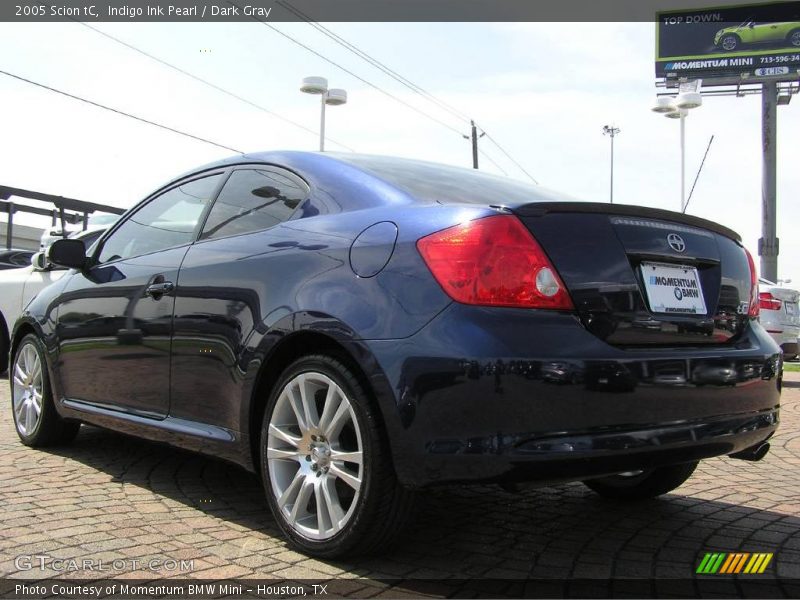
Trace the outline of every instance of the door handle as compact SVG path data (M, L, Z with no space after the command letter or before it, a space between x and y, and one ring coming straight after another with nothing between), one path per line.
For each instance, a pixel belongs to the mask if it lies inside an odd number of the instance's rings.
M171 282L160 282L151 284L146 288L145 293L149 296L157 300L161 298L163 295L173 291L175 285Z

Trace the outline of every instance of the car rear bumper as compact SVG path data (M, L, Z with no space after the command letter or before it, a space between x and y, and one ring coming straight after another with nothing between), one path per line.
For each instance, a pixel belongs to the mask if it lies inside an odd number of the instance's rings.
M782 361L779 349L759 325L751 326L735 346L658 349L623 349L610 346L588 332L573 315L510 309L489 309L452 305L415 336L404 340L376 341L367 343L388 379L389 398L382 398L398 477L411 486L463 481L573 480L736 453L771 437L778 425Z

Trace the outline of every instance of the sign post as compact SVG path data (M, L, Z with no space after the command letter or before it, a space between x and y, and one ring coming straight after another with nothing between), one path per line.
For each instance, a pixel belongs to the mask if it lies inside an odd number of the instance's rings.
M763 84L762 97L762 146L763 150L762 185L762 236L759 242L760 268L762 278L778 283L777 262L779 243L776 234L777 227L776 210L776 163L777 103L777 87L775 82L767 82Z

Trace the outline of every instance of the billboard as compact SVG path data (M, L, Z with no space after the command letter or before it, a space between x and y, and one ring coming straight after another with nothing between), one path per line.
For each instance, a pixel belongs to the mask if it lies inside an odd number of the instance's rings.
M736 77L747 74L750 81L774 78L799 79L800 59L800 1L792 1L661 12L657 13L656 30L656 77L703 77L705 86L714 84L714 77Z

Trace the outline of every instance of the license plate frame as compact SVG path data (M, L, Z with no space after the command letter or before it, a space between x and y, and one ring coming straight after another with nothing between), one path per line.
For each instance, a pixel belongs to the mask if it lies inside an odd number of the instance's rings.
M676 316L706 316L708 311L704 298L701 281L696 266L644 261L640 265L640 272L642 276L644 294L652 313Z

